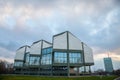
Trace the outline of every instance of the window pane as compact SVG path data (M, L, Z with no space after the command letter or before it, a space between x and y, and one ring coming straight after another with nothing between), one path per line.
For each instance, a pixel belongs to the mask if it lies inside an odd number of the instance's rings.
M42 53L43 55L47 54L52 53L52 48L51 47L49 48L42 49Z
M39 65L39 61L40 57L38 56L30 56L30 65Z
M51 64L52 60L52 58L51 54L46 54L48 55L43 55L41 60L41 64L44 65L46 65Z
M70 64L71 63L81 63L81 54L79 53L69 53Z
M15 61L14 66L21 67L23 66L23 62L17 61Z
M26 57L25 59L27 60L25 60L27 64L29 61L29 52L28 54L27 52Z
M51 64L52 60L51 52L52 54L52 48L50 47L51 48L46 48L42 50L42 56L41 63L42 65L46 65Z
M55 52L54 55L54 62L57 63L67 63L67 53L63 52Z

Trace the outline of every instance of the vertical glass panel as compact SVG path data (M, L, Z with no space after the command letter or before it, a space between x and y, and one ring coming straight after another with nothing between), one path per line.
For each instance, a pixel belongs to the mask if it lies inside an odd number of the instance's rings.
M46 49L43 49L42 52L42 54L46 54Z
M51 52L52 54L52 48L51 47L49 48L42 49L42 56L41 61L41 65L47 65L52 63L52 57Z
M18 67L22 67L23 66L23 62L17 61L15 61L14 66Z
M52 48L47 48L46 51L47 49L47 53L51 53L52 52Z
M54 62L57 63L67 63L67 53L63 52L55 52L54 55Z
M43 55L41 60L41 64L44 65L46 65L51 64L52 60L52 55L50 54L46 54L48 55Z
M52 48L51 47L49 48L42 49L42 53L43 55L47 54L52 53Z
M26 53L25 56L25 61L24 65L27 66L29 65L29 53Z
M70 63L81 63L81 54L79 53L69 53L69 57Z
M38 56L30 56L30 65L39 65L39 61L40 57Z
M26 53L26 58L25 59L27 60L25 60L28 64L29 60L29 53Z

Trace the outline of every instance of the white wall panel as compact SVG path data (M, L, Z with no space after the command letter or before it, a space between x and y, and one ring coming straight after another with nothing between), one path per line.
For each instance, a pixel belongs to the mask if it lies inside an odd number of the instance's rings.
M45 48L50 47L53 45L48 43L44 41L43 42L43 47L41 48Z
M84 45L84 53L85 59L85 63L94 63L93 56L93 54L92 49L85 44Z
M18 49L16 52L15 60L24 60L25 47Z
M82 45L80 40L76 37L70 33L69 34L69 49L76 50L82 50Z
M67 33L65 31L65 33L54 37L53 45L53 49L67 49Z
M30 54L37 54L37 55L41 54L41 41L36 43L35 43L31 46L30 50Z
M27 47L26 50L26 52L30 52L30 47Z

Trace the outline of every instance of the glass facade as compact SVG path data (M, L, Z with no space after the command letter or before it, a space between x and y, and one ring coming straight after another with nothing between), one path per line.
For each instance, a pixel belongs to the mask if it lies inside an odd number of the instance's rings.
M18 67L22 67L23 66L23 62L19 61L15 61L14 66Z
M51 47L49 48L42 49L42 55L48 54L52 52L52 48Z
M41 65L48 65L52 63L52 53L51 55L52 51L52 48L50 47L51 48L46 48L42 50L42 54Z
M39 65L40 56L30 56L30 63L28 64L33 65Z
M15 69L15 73L17 74L21 73L20 74L34 75L38 75L49 76L47 75L54 76L73 76L77 75L77 76L81 75L82 72L84 76L85 71L86 72L90 72L89 68L90 68L91 65L94 65L92 51L92 49L85 44L85 43L80 40L70 32L68 31L66 31L59 34L54 35L52 38L52 43L44 40L39 40L35 42L30 46L25 45L21 47L17 50L16 49L15 64L14 62ZM20 54L21 53L23 54Z
M81 63L81 54L79 53L69 53L69 62L72 63Z
M29 53L26 53L25 63L26 61L28 64L29 60Z
M27 53L25 53L25 66L28 66L29 64L29 52Z
M104 64L106 73L107 72L112 72L113 71L113 67L111 58L109 56L108 58L104 58Z
M65 52L55 52L54 55L54 62L57 63L67 63L67 53ZM69 53L69 62L72 63L81 63L82 61L81 54L79 53Z
M57 63L67 63L67 53L65 52L55 52L54 55L54 62Z
M41 64L44 65L51 64L52 62L52 58L51 54L46 54L48 55L43 55L41 60Z

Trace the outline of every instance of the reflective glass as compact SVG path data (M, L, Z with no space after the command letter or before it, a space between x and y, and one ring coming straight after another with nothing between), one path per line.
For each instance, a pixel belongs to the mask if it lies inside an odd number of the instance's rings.
M49 48L42 49L42 56L41 61L41 65L47 65L52 63L52 57L51 52L52 54L52 48L51 47Z
M29 60L29 53L26 53L26 58L25 59L27 60L25 60L28 64Z
M70 63L81 63L81 54L79 53L69 53L69 57Z
M67 53L63 52L55 52L54 57L54 62L57 63L67 63Z
M21 67L23 66L23 62L17 61L15 61L14 66Z
M47 54L52 53L52 48L51 47L49 48L42 49L42 53L43 55Z
M43 65L47 65L52 63L52 55L50 54L46 54L48 55L43 55L41 61L42 66Z
M39 61L40 57L38 56L39 57L35 56L30 56L30 65L39 65Z

